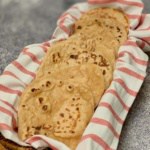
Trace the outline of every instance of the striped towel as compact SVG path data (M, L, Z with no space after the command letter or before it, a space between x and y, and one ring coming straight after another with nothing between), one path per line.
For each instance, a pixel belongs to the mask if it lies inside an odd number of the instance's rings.
M17 104L24 88L35 78L35 73L41 63L43 57L51 45L57 41L67 39L72 33L72 26L77 19L85 12L90 9L98 7L110 7L122 9L128 16L130 23L130 29L127 42L119 48L119 56L116 62L116 68L113 75L113 80L110 86L106 91L83 135L81 141L76 150L115 150L117 147L122 127L126 117L132 105L146 75L146 70L148 62L148 56L142 51L148 52L150 48L150 14L142 14L143 4L140 0L89 0L88 3L81 3L73 5L70 9L63 13L57 23L57 27L50 41L38 44L33 44L25 47L20 54L18 58L5 68L4 72L0 77L0 130L4 137L24 146L30 145L36 148L43 146L48 146L55 150L70 150L67 146L57 141L42 135L36 135L32 137L24 142L19 139L17 133Z

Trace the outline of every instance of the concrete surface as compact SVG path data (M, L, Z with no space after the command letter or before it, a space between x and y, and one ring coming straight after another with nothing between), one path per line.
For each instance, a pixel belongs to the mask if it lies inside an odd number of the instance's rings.
M76 2L81 0L43 0L45 1L39 0L0 0L0 75L5 67L12 61L17 57L23 47L30 44L35 43L46 41L51 35L54 29L55 29L56 21L59 16L71 3ZM148 74L144 83L132 107L124 125L121 136L119 145L117 150L150 150L150 64L147 70ZM150 0L144 0L145 6L144 12L150 13Z

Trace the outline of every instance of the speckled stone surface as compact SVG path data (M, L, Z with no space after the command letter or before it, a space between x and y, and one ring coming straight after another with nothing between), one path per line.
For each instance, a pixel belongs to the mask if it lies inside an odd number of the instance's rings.
M34 43L39 43L45 41L49 39L52 33L55 28L56 22L57 19L64 10L70 5L75 2L83 1L85 0L0 0L0 75L5 67L18 56L22 48L27 45ZM150 150L150 64L147 71L148 72L147 76L143 85L130 111L128 115L122 131L119 145L117 150ZM144 12L150 13L150 0L144 0L145 6Z

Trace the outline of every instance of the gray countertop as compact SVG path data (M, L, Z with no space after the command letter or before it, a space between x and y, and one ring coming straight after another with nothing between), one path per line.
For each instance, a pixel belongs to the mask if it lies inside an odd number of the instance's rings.
M82 0L43 0L45 1L39 0L0 0L0 75L5 67L12 61L17 58L22 48L27 45L34 43L39 43L45 41L49 39L52 33L55 28L57 19L60 15L71 3L76 2ZM118 150L150 150L150 64L147 71L148 72L147 76L143 85L129 113L126 120L122 130L120 141L119 145ZM145 6L144 12L150 12L150 0L144 0Z

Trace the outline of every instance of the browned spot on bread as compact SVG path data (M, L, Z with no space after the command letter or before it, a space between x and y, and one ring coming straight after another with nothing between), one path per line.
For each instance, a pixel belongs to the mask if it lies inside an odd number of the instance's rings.
M47 81L46 84L47 88L50 84L51 86L51 82L49 81Z
M31 128L27 127L27 131L29 131L29 129Z
M42 97L38 97L40 98L38 99L40 104L43 102L43 98Z
M78 26L77 29L82 29L82 27L80 26Z
M31 91L32 92L36 91L36 89L34 88L32 88Z
M77 107L76 109L78 112L79 108L79 107Z
M72 86L68 86L69 89L72 89Z
M60 56L61 57L59 52L52 54L52 60L55 64L56 63L60 60Z
M117 40L120 44L120 40L118 39Z
M73 101L75 101L75 98L72 98Z
M74 59L78 59L78 55L70 55L70 58Z
M47 105L43 105L42 110L46 111L48 108L48 106Z
M98 22L97 18L96 20L95 18L95 22Z
M60 53L57 53L57 54L60 59Z
M32 87L31 92L36 92L41 90L39 88L35 89L37 88L33 88Z
M63 81L60 80L59 82L59 86L62 86L63 85Z
M36 130L40 130L41 128L41 126L39 126L35 127Z
M105 69L104 71L103 69L103 75L107 74L106 73Z
M68 131L71 133L76 133L72 130Z
M118 27L117 26L117 31L120 32L120 28Z
M59 114L61 115L59 116L64 117L64 114L62 113Z

